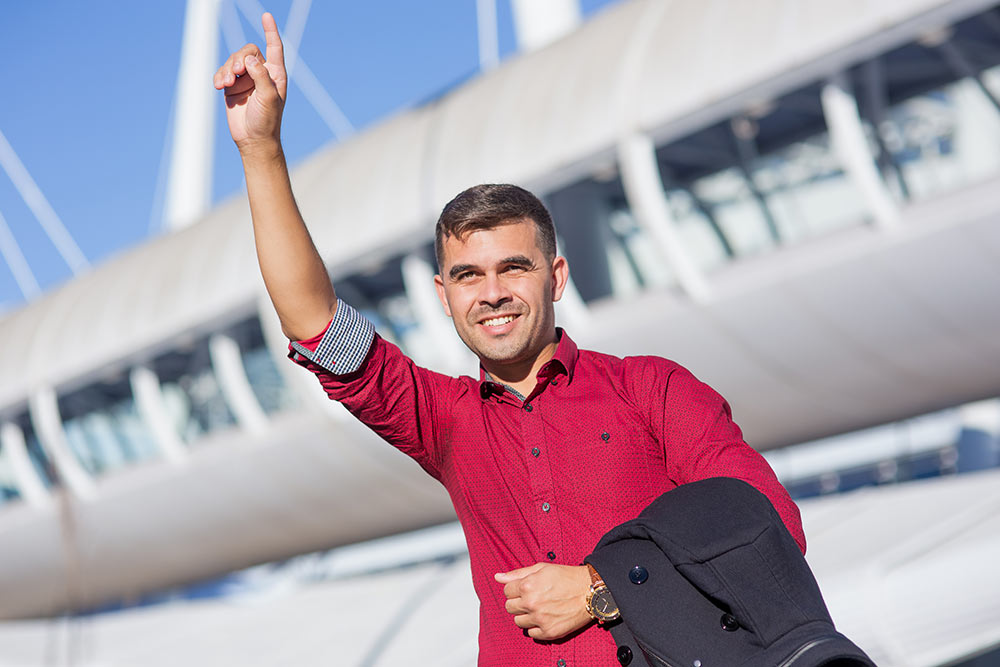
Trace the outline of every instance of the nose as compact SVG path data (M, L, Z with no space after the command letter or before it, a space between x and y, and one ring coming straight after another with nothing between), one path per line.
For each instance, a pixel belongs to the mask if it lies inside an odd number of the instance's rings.
M509 289L501 277L496 272L489 272L485 276L481 284L481 289L478 296L479 303L495 308L512 300L512 295Z

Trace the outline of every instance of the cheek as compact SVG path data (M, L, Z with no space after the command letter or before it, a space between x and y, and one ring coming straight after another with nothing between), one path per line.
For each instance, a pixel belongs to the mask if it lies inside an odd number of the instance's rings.
M449 291L447 295L446 312L449 317L461 319L468 313L472 299L466 290L456 288Z

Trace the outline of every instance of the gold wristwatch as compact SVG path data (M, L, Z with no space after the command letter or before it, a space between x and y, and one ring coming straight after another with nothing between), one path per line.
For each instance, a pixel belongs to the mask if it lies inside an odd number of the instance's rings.
M586 563L592 582L586 598L586 609L589 615L601 624L618 619L620 615L620 611L608 587L592 565Z

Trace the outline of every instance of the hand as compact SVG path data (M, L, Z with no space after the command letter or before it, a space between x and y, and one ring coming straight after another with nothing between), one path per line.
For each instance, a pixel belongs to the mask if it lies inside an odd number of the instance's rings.
M266 60L256 45L248 44L232 54L214 75L213 82L217 90L225 89L226 113L231 135L241 153L245 154L261 147L271 150L280 149L280 129L281 117L287 90L287 77L284 64L282 43L273 15L264 12L262 19L266 42Z
M587 625L592 619L586 610L586 597L592 583L587 566L569 566L546 563L537 563L532 566L494 575L497 582L505 583L504 592L507 598L506 610L513 615L515 624L524 629L531 638L542 640L552 640L561 638Z

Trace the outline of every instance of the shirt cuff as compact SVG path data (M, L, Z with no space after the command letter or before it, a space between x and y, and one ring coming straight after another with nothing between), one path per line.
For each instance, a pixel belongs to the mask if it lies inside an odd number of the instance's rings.
M331 321L317 344L310 344L314 339L307 341L292 341L290 345L292 358L297 361L296 356L303 357L336 375L344 375L355 372L361 365L368 353L374 338L375 330L371 322L356 310L342 300L338 300L337 308Z

